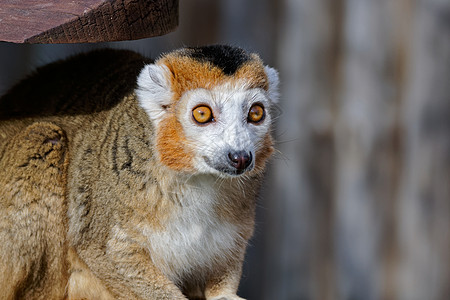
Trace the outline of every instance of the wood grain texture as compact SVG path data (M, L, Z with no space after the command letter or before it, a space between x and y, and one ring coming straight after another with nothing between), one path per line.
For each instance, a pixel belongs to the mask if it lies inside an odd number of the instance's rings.
M162 35L174 30L178 24L178 0L108 0L61 1L29 0L1 0L0 5L0 40L17 43L79 43L130 40L145 38Z

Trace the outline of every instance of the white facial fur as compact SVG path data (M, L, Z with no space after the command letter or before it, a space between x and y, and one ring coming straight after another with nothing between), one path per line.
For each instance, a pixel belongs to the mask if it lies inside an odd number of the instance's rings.
M264 67L269 81L269 91L258 88L248 88L248 82L231 81L210 89L197 89L188 91L182 95L181 99L175 102L176 107L175 112L183 127L184 134L190 146L194 151L194 166L199 173L231 174L232 167L228 163L228 153L235 151L245 151L252 154L252 162L247 170L253 169L255 159L255 154L270 129L271 121L270 109L272 105L278 98L278 73L270 67ZM151 64L146 66L141 72L138 79L138 87L136 91L140 105L144 108L156 127L168 112L166 107L172 104L173 93L170 88L170 71L164 66ZM199 105L205 105L211 108L214 117L214 121L200 126L192 117L192 110ZM264 120L256 124L247 121L248 113L252 105L257 103L262 104L265 110L265 116Z
M241 151L252 154L252 162L249 169L253 168L256 151L268 132L271 120L269 111L271 103L262 89L246 89L245 83L240 85L228 84L216 87L211 90L201 89L192 90L184 94L177 107L177 114L183 126L185 135L191 147L195 149L195 168L202 173L222 173L228 169L232 173L232 168L228 162L228 154L232 152ZM192 110L199 105L206 105L211 108L215 120L202 126L195 122L192 116ZM260 123L254 124L247 121L248 113L252 105L257 103L262 104L266 110L265 117Z
M170 105L173 98L173 94L170 88L170 71L167 67L163 65L149 64L144 67L138 77L137 82L138 87L136 90L136 95L141 106L148 114L155 126L162 120L166 112L165 106Z

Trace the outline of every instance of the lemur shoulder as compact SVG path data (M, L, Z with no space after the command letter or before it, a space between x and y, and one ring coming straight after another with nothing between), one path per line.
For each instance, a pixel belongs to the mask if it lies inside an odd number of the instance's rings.
M43 67L14 87L0 99L0 254L0 288L7 299L198 299L241 299L236 295L247 242L253 233L256 196L261 183L266 163L273 151L271 110L277 99L278 74L275 70L264 65L258 56L235 47L217 45L194 48L185 48L167 53L152 61L134 52L121 50L103 50L80 55Z

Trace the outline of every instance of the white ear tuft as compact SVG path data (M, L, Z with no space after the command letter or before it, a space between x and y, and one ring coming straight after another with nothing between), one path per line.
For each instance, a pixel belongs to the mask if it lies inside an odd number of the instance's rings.
M140 105L148 114L153 122L159 123L165 113L167 108L171 103L173 94L171 91L170 78L171 74L169 69L163 65L148 64L142 69L137 79L137 85L136 94Z
M268 78L269 83L268 94L269 98L275 103L277 103L279 99L279 77L278 73L275 69L268 66L265 66L264 68Z

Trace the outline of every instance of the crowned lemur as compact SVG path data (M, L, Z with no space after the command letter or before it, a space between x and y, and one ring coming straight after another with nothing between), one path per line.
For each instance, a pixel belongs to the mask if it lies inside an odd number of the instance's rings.
M256 197L267 161L273 152L272 129L272 108L277 99L278 74L275 70L264 65L258 55L235 47L217 45L194 48L185 48L165 54L153 62L134 52L121 50L103 50L80 55L42 67L10 90L0 101L0 290L5 299L242 299L236 296L246 245L253 232Z

